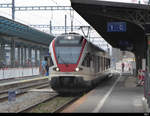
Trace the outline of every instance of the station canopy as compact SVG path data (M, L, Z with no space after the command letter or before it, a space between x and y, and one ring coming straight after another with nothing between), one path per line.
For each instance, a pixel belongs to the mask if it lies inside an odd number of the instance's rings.
M144 50L146 46L144 42L146 42L144 38L144 25L148 22L150 21L150 9L149 5L136 4L130 3L112 2L108 1L96 0L71 0L71 5L75 11L76 10L95 30L113 47L118 48L122 50L128 50L134 52L143 54L143 50L142 52L139 47L140 45ZM110 24L110 28L112 24L113 29L117 23L118 27L120 22L121 24L124 30L108 30L109 22Z
M22 39L24 40L33 42L42 44L48 46L49 46L50 42L53 40L54 36L43 32L36 29L32 28L28 26L15 21L9 19L4 17L0 16L0 34L6 35L8 36L17 37L18 39Z

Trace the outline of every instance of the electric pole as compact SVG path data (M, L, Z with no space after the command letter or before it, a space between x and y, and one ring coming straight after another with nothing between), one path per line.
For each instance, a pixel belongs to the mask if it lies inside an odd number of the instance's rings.
M12 19L15 20L15 0L12 0Z

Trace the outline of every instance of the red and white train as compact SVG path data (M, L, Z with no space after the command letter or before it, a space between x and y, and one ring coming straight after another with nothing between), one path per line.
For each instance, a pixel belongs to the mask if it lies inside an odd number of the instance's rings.
M49 49L50 55L51 53L50 62L50 73L49 77L50 83L52 88L59 93L76 93L85 91L96 85L103 79L107 77L110 73L110 56L103 50L97 47L90 42L88 41L82 36L78 34L74 33L70 33L68 34L63 34L55 38L51 43Z

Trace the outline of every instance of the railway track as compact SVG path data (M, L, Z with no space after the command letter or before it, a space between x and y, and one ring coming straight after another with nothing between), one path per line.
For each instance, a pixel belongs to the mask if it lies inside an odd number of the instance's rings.
M28 107L27 109L21 111L19 112L32 113L59 113L63 110L68 106L81 97L83 94L82 94L78 96L72 96L68 97L68 96L66 97L58 95L54 97L51 99L47 99L36 104ZM88 91L84 94L86 94L90 91Z
M13 104L13 106L10 106L8 100L8 92L9 90L0 91L0 101L2 101L2 103L0 103L0 106L3 106L3 107L0 107L0 111L8 112L23 113L21 112L32 113L58 113L60 112L75 101L83 95L76 96L72 96L68 97L68 96L66 97L58 95L55 91L49 91L50 88L49 81L39 81L36 83L37 82L27 84L20 86L16 88L12 88L16 90L16 100ZM5 106L5 110L3 110L3 108ZM44 91L45 89L47 87L46 91ZM44 89L40 89L41 88L45 88ZM39 90L35 90L38 89L39 89ZM40 90L40 92L38 91ZM5 102L6 100L6 104ZM4 106L3 105L4 104L5 104Z
M24 110L17 112L20 113L58 113L60 112L75 101L81 97L81 95L73 97L64 97L57 95L55 96L54 96L48 99L42 101L38 103L31 106L29 106L25 109L22 109Z
M27 92L28 90L33 89L38 89L48 87L50 87L49 82L40 82L36 83L31 84L33 83L31 83L27 85L15 88L13 88L14 91L15 89L15 92L17 96L22 95L22 94ZM4 101L8 99L8 92L11 90L13 90L11 89L7 89L9 90L0 91L0 101Z
M59 113L63 110L68 106L74 102L82 96L77 96L73 98L67 102L60 106L55 110L51 113Z
M38 103L30 105L30 106L25 107L25 108L18 111L15 113L20 113L27 112L32 109L39 105L39 104L44 103L57 97L59 95L57 94L55 95L50 97L44 100L38 102Z

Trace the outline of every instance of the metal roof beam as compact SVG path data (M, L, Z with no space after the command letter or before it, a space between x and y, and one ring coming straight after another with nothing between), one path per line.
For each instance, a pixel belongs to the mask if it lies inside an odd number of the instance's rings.
M52 26L53 31L54 30L63 29L67 28L65 29L71 29L72 27L70 26L65 26L67 27L63 26ZM30 25L31 27L42 28L50 28L50 25L42 24L44 25L41 24L39 25ZM82 27L80 26L73 26L73 28L73 29L78 30ZM92 27L91 29L93 29Z
M12 8L12 4L0 4L0 8Z
M35 11L39 10L37 11L42 10L56 10L54 11L63 10L73 10L71 6L15 6L15 11ZM8 3L10 4L0 4L0 8L12 8L12 4Z
M39 10L37 11L42 10L42 11L45 10L43 11L48 10L57 10L55 11L62 10L73 10L71 6L16 6L15 9L15 11L35 11Z

